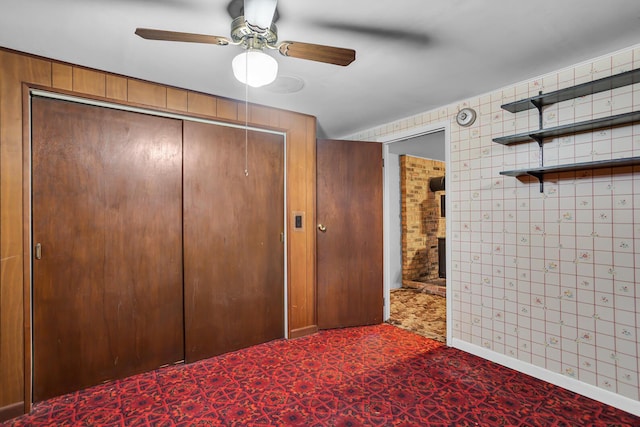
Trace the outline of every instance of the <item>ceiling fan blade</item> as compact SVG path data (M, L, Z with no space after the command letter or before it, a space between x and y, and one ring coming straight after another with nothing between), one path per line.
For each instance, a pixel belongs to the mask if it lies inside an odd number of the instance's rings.
M430 35L422 31L397 28L387 28L376 25L372 25L348 23L339 23L320 20L316 20L311 23L315 26L325 29L352 33L357 35L361 35L375 37L385 40L396 42L401 41L404 43L410 43L417 46L425 46L431 44L434 40Z
M356 52L352 49L340 48L322 45L289 41L284 41L277 47L282 55L292 57L343 66L347 66L356 59Z
M244 16L246 21L252 26L265 31L270 28L273 20L277 4L277 0L244 0Z
M135 34L145 39L152 40L174 41L183 42L201 43L221 45L226 45L230 44L230 40L224 37L208 35L189 33L169 31L144 28L137 28Z

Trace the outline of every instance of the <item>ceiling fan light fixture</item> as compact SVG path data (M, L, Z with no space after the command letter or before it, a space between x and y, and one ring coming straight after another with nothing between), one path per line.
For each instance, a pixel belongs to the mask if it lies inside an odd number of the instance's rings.
M244 84L257 88L271 83L276 79L278 71L278 64L275 59L260 50L252 49L248 49L235 57L232 62L232 67L235 78Z

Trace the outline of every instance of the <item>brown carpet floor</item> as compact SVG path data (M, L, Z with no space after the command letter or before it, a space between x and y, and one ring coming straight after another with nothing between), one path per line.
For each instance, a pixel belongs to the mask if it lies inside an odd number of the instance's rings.
M441 342L446 342L446 300L444 297L422 292L419 290L402 288L400 289L391 290L390 303L390 317L388 322L391 324Z

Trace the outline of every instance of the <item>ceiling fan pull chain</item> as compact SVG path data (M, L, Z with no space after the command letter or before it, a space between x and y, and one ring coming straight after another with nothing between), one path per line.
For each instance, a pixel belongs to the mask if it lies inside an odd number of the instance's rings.
M249 174L248 167L248 96L249 92L248 77L248 57L249 56L245 55L245 166L244 173L246 178Z

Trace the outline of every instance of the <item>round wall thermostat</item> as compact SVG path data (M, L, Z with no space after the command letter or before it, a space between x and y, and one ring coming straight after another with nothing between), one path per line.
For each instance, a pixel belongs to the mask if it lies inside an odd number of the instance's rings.
M457 123L461 126L467 127L472 125L475 121L476 117L476 111L471 108L465 108L460 110L456 116Z

